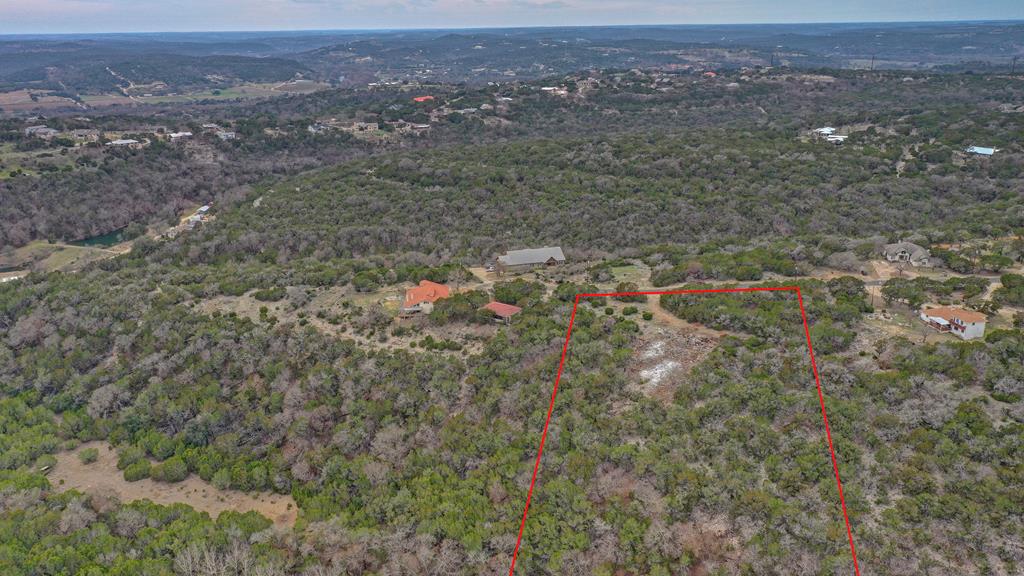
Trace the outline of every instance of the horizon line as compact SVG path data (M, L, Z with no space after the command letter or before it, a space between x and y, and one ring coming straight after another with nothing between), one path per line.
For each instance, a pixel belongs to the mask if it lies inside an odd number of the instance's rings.
M1024 24L1024 18L1002 19L868 20L842 20L755 22L662 23L590 24L531 25L509 26L462 26L458 25L434 27L336 28L263 28L241 29L190 29L98 31L48 32L0 32L0 38L24 36L98 36L176 34L238 34L261 33L371 33L462 31L493 30L570 29L630 28L748 26L794 26L835 25L932 24Z

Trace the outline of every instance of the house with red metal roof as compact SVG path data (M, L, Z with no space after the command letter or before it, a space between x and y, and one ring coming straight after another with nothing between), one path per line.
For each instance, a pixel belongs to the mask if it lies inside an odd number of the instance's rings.
M450 290L448 286L426 280L422 280L418 285L407 289L401 310L402 314L428 313L432 310L434 303L439 300L450 296Z
M522 311L522 308L509 304L493 301L481 308L489 311L493 314L496 321L503 322L507 324L510 323L512 316Z

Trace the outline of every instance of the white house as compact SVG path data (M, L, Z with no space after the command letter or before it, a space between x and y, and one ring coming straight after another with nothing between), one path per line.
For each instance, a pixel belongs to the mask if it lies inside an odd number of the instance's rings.
M921 311L920 318L939 332L949 332L965 340L983 338L985 330L987 318L983 313L952 307L940 307L936 308L926 308Z
M820 136L829 136L833 135L837 131L835 127L826 126L826 127L817 128L813 132Z

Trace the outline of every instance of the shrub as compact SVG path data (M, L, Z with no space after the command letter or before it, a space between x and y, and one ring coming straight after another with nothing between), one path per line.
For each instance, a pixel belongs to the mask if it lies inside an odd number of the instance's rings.
M628 292L636 292L640 290L637 284L632 282L619 282L615 288L615 292L619 293ZM646 301L646 297L641 295L631 295L627 296L616 296L615 299L622 302L642 302Z
M148 460L142 459L124 468L124 479L127 481L132 482L147 478L150 476L151 470L151 466Z
M286 294L285 288L277 286L267 289L258 290L253 295L258 301L272 302L281 300Z
M98 459L98 449L94 448L87 448L79 452L78 456L80 461L84 464L90 464L96 462Z
M189 470L187 465L181 457L175 456L152 468L151 474L154 479L159 481L172 483L184 480L189 474Z
M145 460L145 453L140 448L133 446L129 446L119 452L119 457L117 465L117 469L125 470L132 465Z

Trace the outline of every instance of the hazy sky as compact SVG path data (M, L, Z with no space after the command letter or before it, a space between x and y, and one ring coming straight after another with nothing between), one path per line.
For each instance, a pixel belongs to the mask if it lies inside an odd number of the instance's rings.
M0 0L0 33L233 30L393 28L585 25L613 24L815 22L982 19L1024 19L1024 0L60 0Z

